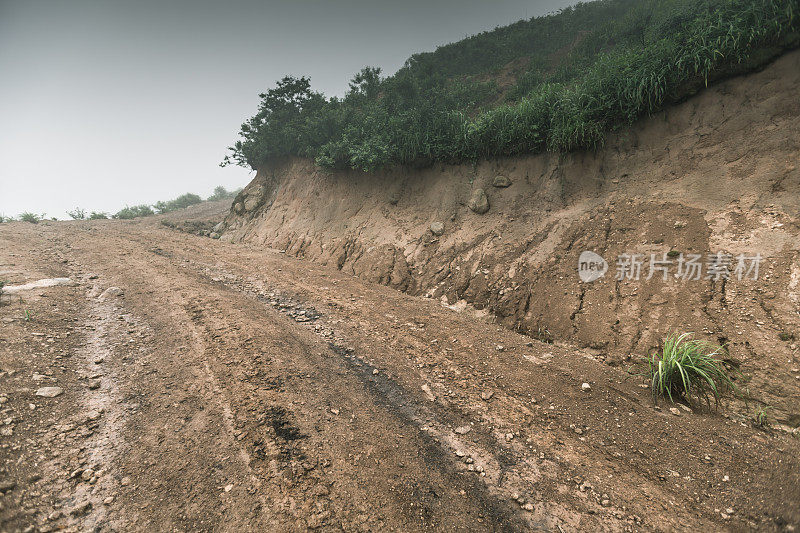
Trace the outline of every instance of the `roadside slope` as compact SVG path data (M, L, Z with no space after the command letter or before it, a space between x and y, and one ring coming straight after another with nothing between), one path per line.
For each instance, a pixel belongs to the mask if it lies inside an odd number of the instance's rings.
M612 364L626 364L657 346L661 337L672 330L691 331L730 347L731 362L753 378L749 385L756 405L771 406L781 424L800 426L800 411L794 399L800 396L796 336L800 336L800 255L800 170L797 165L800 153L800 50L786 54L760 72L727 80L612 137L598 153L549 154L484 162L474 166L437 166L423 170L399 169L369 175L352 172L328 173L301 159L261 170L237 199L227 219L224 239L267 246L330 265L370 281L455 304L460 301L491 312L503 325L541 339L567 341L592 350L595 356ZM646 278L649 255L669 252L707 255L718 252L763 256L758 280L695 280ZM605 278L585 285L577 276L578 257L584 249L599 253L611 266ZM616 258L626 253L645 257L642 280L615 281ZM479 188L487 193L490 210L478 215L466 206L471 195ZM509 187L491 186L498 175L509 179ZM441 237L430 232L433 222L444 224Z

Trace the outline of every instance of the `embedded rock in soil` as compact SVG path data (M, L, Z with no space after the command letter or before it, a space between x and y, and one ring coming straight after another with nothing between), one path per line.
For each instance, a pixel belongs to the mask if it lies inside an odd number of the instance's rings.
M62 388L58 387L43 387L38 389L35 393L36 396L51 398L56 397L60 395L64 392Z
M489 202L484 190L479 188L475 190L472 194L468 203L468 207L474 212L478 214L485 214L489 209Z
M494 178L492 185L498 188L503 188L508 187L512 184L511 180L507 177L503 175L499 175Z
M443 235L444 231L444 226L442 222L440 222L436 221L436 222L431 223L430 228L431 233L435 234L433 235L439 236Z

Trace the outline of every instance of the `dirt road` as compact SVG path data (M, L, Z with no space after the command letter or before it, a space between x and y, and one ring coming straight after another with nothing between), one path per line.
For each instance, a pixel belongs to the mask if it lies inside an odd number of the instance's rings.
M464 312L459 312L278 253L176 232L153 222L91 222L0 225L0 278L14 285L47 278L70 277L70 284L5 294L0 310L0 531L276 531L280 530L413 531L775 530L792 531L800 526L800 440L784 433L760 429L720 411L677 409L653 404L644 378L607 366L569 345L540 343Z

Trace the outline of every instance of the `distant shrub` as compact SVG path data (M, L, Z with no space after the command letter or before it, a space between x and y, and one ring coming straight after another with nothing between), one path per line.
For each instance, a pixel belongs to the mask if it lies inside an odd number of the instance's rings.
M113 218L126 220L136 218L150 216L154 214L153 209L149 205L143 204L142 205L132 206L127 206L113 215Z
M199 195L191 193L187 193L169 201L160 201L153 205L153 207L157 213L161 214L187 207L200 203L204 200Z
M235 197L241 189L239 189L232 191L227 191L225 187L221 186L217 186L207 200L212 201L221 200Z
M75 209L71 211L67 211L68 216L75 220L84 220L86 217L86 213L84 209L77 207Z
M19 215L19 220L25 222L36 224L45 218L45 214L40 215L30 212L24 212Z
M2 214L0 214L0 223L3 223L10 222L14 221L13 217L9 217Z
M109 216L107 213L103 212L98 212L92 211L88 218L91 220L109 219Z

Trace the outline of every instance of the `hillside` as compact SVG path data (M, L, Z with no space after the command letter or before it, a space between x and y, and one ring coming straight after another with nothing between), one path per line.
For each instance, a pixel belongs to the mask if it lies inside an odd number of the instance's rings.
M800 79L800 51L784 55L761 72L725 81L678 105L641 120L624 133L608 137L605 148L592 153L544 154L417 170L405 168L370 174L353 171L326 171L303 159L263 168L233 204L222 239L266 246L330 265L363 278L464 309L472 307L493 314L502 325L548 342L566 342L588 350L594 358L625 369L652 351L669 331L692 331L729 346L731 362L749 376L754 402L735 407L744 415L757 405L770 406L777 420L791 428L800 425L797 344L800 264L798 260L800 176L797 164L800 147L800 105L796 97ZM764 259L760 281L662 280L660 275L649 279L616 281L616 258L621 254L661 255L672 251L685 254L760 254ZM610 271L595 283L582 283L578 276L578 257L586 249L606 258ZM469 200L480 189L488 198L488 212L480 215L469 208Z
M501 156L594 149L602 145L607 132L622 128L672 102L679 101L718 79L758 69L785 50L798 45L798 0L604 0L578 5L555 14L524 21L441 47L434 52L413 55L397 73L383 79L379 69L366 67L353 78L345 98L328 98L312 89L310 79L286 77L261 96L258 112L241 126L240 137L223 164L234 163L254 169L293 156L312 158L323 168L373 171L403 164L423 168L436 162L463 163Z

